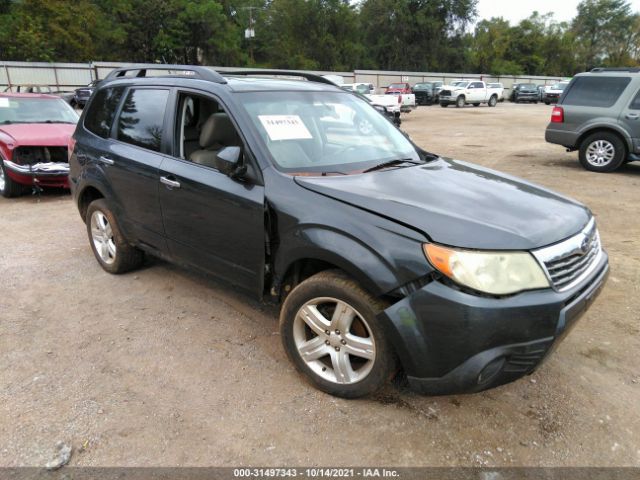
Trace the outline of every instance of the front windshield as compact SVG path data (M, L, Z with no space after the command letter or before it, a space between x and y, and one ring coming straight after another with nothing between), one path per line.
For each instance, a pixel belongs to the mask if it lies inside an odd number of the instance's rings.
M401 83L396 83L389 85L389 87L387 88L394 89L402 89L406 87L406 85Z
M523 84L519 86L521 87L519 88L524 89L535 89L538 87L534 84Z
M0 97L0 124L29 123L65 123L76 124L79 118L77 113L62 99L50 98L39 98L35 97L31 98L21 97Z
M455 82L453 82L452 85L453 86L464 88L465 88L468 86L469 82L459 81Z
M248 92L237 95L271 155L277 168L287 173L310 173L345 174L359 172L388 161L399 160L420 161L420 157L411 143L381 114L364 101L353 94L335 92Z
M559 83L552 86L553 91L554 90L557 90L564 91L564 90L568 84L566 83Z
M414 86L415 89L421 89L428 90L432 89L432 84L428 83L419 83Z

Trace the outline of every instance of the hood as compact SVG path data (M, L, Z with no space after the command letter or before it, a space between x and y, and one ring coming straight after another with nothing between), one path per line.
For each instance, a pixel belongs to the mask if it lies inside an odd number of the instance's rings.
M53 124L37 123L33 124L0 125L0 132L7 134L13 138L16 146L22 145L35 146L67 146L69 138L74 132L76 124Z
M465 248L499 250L528 250L552 244L574 235L588 223L592 215L585 206L551 191L507 175L465 162L442 159L420 166L338 177L296 177L295 181L304 188L399 222L420 231L428 238L437 243Z

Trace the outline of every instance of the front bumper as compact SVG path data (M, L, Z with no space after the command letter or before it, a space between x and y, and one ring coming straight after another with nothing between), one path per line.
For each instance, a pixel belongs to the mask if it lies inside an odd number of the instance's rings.
M17 183L24 185L37 185L47 187L56 187L69 188L68 176L69 172L69 166L67 163L45 162L32 165L22 165L6 160L4 163L7 174L11 179Z
M539 94L535 93L518 93L516 97L516 101L539 101L540 97Z
M388 334L399 356L412 389L424 394L440 395L477 392L513 381L533 371L564 337L597 296L605 282L609 271L608 256L604 253L593 275L581 284L562 294L551 289L521 293L507 298L482 297L466 293L434 280L381 313L382 321L388 328Z

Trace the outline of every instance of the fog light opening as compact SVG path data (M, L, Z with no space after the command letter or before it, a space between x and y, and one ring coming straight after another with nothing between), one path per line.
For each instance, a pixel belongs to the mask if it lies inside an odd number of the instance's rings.
M479 385L488 383L501 372L503 367L505 363L505 357L498 357L485 366L478 376L477 382Z

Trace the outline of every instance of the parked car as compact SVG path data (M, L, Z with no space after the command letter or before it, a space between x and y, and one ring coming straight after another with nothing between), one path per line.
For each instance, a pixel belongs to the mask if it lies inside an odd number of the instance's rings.
M515 103L525 102L532 103L538 103L539 97L538 86L532 83L522 83L515 86L512 93L513 97L512 101Z
M100 80L95 80L91 82L86 86L76 89L73 97L72 106L76 106L79 108L84 108L99 81Z
M72 142L70 181L74 197L97 261L106 272L120 274L141 266L145 252L209 272L280 305L280 337L291 362L316 387L335 396L356 397L376 392L402 367L412 388L424 393L475 392L500 385L532 372L574 325L599 292L608 274L608 258L600 243L594 218L586 206L541 187L470 163L446 159L420 149L365 102L315 75L298 73L305 81L265 78L265 71L249 81L252 71L219 73L199 66L164 66L166 70L191 72L181 77L154 72L148 79L149 65L114 70L99 86L83 112ZM365 135L355 127L323 121L337 105L369 120L372 130Z
M353 83L351 84L345 84L339 85L341 89L348 91L353 91L362 94L375 94L375 88L373 84L369 83Z
M640 69L599 69L577 75L566 88L562 97L553 110L551 120L546 129L545 137L547 142L561 145L570 151L579 151L579 161L585 169L597 172L612 172L626 162L640 160Z
M505 98L504 93L504 87L502 83L488 83L487 86L488 88L495 89L499 92L498 97L498 101L500 102L504 102Z
M0 194L7 198L18 196L28 187L59 187L68 188L68 153L67 146L78 120L78 115L69 105L57 96L38 94L14 93L1 93L0 98Z
M458 81L450 86L444 88L440 93L440 106L447 107L450 105L455 105L459 108L463 107L467 104L471 104L476 107L483 103L488 104L489 107L495 107L498 101L500 90L495 88L489 88L483 81Z
M410 84L403 82L404 83L393 83L388 86L385 91L385 94L408 94L413 93Z
M514 83L511 87L508 98L509 101L512 102L514 101L515 93L517 89L520 84L518 83Z
M544 85L539 85L537 86L538 96L538 101L542 102L544 97L544 93L546 86Z
M569 82L559 82L553 85L545 87L543 95L543 101L547 106L553 103L557 103L564 90L568 86Z
M436 89L436 87L433 82L424 82L415 84L412 88L412 92L415 96L417 105L431 105L436 102L438 95Z
M73 102L74 92L57 90L48 85L24 84L15 84L5 88L4 92L7 93L13 92L18 93L30 93L54 95L60 97L66 102L70 104Z
M408 94L402 94L390 95L386 94L380 95L370 94L372 95L366 95L368 99L377 105L383 105L391 109L396 106L404 113L409 113L417 107L415 94L410 93Z

